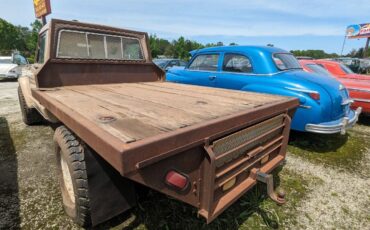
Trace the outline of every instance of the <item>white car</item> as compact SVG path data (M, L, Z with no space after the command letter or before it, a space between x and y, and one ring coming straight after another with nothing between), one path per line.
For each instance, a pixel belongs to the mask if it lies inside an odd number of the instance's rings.
M5 78L17 78L21 75L22 67L23 66L27 65L28 63L27 59L22 56L18 54L15 54L11 56L0 56L0 79Z

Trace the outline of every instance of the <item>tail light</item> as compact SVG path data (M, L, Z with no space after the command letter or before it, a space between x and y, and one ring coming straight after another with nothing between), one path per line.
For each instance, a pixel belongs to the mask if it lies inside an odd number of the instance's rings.
M186 190L189 184L189 181L187 176L183 174L173 170L171 170L166 174L165 181L167 185L177 190L182 191Z
M320 100L320 93L316 92L310 92L309 94L312 99L316 100Z
M306 89L294 88L289 87L285 87L286 89L299 92L305 93L309 95L312 99L316 100L320 100L320 93L316 91Z

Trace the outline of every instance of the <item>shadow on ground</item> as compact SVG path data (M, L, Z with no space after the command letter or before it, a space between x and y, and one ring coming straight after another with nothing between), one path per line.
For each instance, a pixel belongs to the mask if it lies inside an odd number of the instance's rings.
M7 121L4 117L0 117L0 229L20 229L20 212L18 193L18 185L17 172L18 168L16 152L12 139L10 135L9 125Z
M331 135L323 134L318 134L305 132L291 131L290 136L289 145L293 146L298 147L307 151L321 153L334 152L341 148L348 140L348 134L344 135L338 134L329 134Z
M370 115L366 116L365 115L361 115L359 118L359 119L358 123L362 125L370 126Z
M239 229L249 219L251 223L247 225L260 229L260 225L264 225L270 228L275 229L279 228L279 220L275 213L264 207L260 204L267 201L266 186L260 183L248 192L211 223L207 225L205 219L197 216L197 209L191 206L149 189L147 196L139 198L137 207L116 217L111 220L96 227L95 229L106 229L110 228L127 230L139 228L150 229L218 229L227 230ZM274 177L275 186L279 186L280 180L278 174L282 168L279 167L275 170ZM250 219L257 218L254 220Z
M0 79L0 83L5 82L17 82L18 79Z

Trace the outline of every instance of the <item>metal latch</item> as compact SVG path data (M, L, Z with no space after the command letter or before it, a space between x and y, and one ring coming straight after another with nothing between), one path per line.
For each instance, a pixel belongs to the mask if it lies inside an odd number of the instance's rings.
M267 186L267 193L270 198L278 204L281 205L285 203L286 203L285 196L285 192L281 190L280 190L277 192L274 191L273 184L273 177L271 174L267 174L259 171L257 173L257 181L259 181L265 183Z

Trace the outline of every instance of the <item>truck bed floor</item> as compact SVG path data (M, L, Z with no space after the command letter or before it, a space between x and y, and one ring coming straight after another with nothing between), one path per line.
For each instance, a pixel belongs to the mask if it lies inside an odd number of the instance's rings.
M68 108L71 113L77 113L119 139L124 142L128 143L166 132L193 125L205 121L221 117L227 115L231 115L244 110L253 109L268 104L272 104L286 100L286 98L274 95L260 94L248 92L234 91L165 82L147 82L145 83L131 83L75 86L68 86L49 89L41 92L50 102L54 101Z

